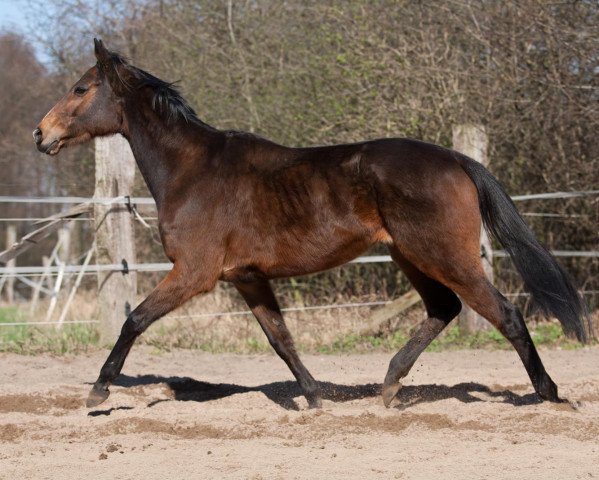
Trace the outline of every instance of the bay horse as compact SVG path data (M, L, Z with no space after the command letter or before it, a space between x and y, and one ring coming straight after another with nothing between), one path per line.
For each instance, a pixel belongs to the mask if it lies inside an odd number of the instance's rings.
M481 262L479 241L481 222L508 251L533 298L545 313L557 317L566 332L585 342L590 332L584 302L566 273L530 231L501 185L484 167L464 155L439 146L404 138L388 138L349 144L291 149L250 133L218 130L201 121L172 85L135 66L94 39L96 62L47 114L33 134L38 150L55 156L63 147L88 141L94 137L121 134L129 141L134 157L157 206L161 239L166 254L174 267L128 318L88 397L87 406L93 408L109 398L109 386L119 374L135 340L149 325L196 295L211 291L219 280L232 282L252 311L275 351L284 360L300 385L310 407L321 407L320 387L299 358L268 279L314 273L344 264L378 243L386 244L391 256L421 296L428 315L416 333L391 360L382 388L383 403L388 407L419 355L462 309L458 296L502 332L517 351L540 398L560 402L556 386L543 366L520 312L486 279Z

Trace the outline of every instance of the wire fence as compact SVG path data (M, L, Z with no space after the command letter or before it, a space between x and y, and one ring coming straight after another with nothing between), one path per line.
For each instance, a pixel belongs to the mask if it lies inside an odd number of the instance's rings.
M390 304L394 301L381 301L361 302L295 307L282 308L280 312L287 313L326 310L385 306ZM163 319L183 319L212 318L242 316L251 316L254 314L249 310L242 310L238 311L214 312L196 314L176 315L166 315ZM57 321L42 321L38 322L10 322L0 323L0 327L15 326L29 326L56 325ZM68 321L64 320L61 324L96 324L101 323L97 320L74 320ZM530 297L530 293L520 292L518 293L508 293L503 295L509 298L524 297ZM590 295L599 294L599 290L584 290L579 292L583 295Z
M33 288L38 288L50 296L56 296L57 292L46 289L29 280L30 277L76 275L80 276L108 272L168 272L174 264L168 262L160 263L136 263L128 264L124 262L119 264L90 265L86 263L82 265L26 266L0 266L0 279L15 278ZM92 198L71 196L65 197L34 197L0 196L0 203L25 204L54 204L127 205L134 214L134 217L142 223L146 220L157 220L157 217L142 217L136 210L135 205L155 206L154 200L149 197L136 197L122 196L111 198ZM599 195L599 189L574 192L553 192L512 196L513 201L563 199ZM282 312L298 312L302 311L373 307L387 305L390 301L360 302L283 308ZM206 313L191 315L172 315L164 318L207 318L231 316L253 315L250 310ZM553 250L552 255L559 257L598 258L599 251L585 251ZM354 264L388 263L393 261L389 255L370 255L359 257L347 263ZM15 217L11 218L0 218L0 222L42 222L51 220L46 217ZM0 323L0 326L28 326L57 325L56 321L41 321L39 322L12 322ZM75 320L67 321L62 319L61 324L97 324L98 320ZM507 257L507 252L502 250L495 250L492 257ZM528 297L528 293L507 293L506 297ZM530 216L554 216L558 214L532 212ZM598 294L599 290L583 290L580 294L591 295ZM68 220L90 221L94 218L87 216Z
M127 205L131 204L144 205L155 205L155 200L151 197L133 197L129 196L107 197L97 197L91 198L87 197L67 196L48 196L40 197L18 196L0 196L0 203L8 203L59 204L97 204L101 205L118 204ZM511 196L512 201L517 201L549 199L562 199L599 195L599 190L585 190L587 191L557 192L549 192L534 194L530 194Z
M5 267L0 267L0 274L8 278L13 277L38 277L42 275L66 275L85 274L83 275L96 274L102 272L115 272L126 273L131 271L138 272L169 272L174 265L168 261L163 263L107 264L81 266L83 265L60 265L47 267L39 266ZM390 255L370 255L358 257L346 263L349 264L392 263L393 261ZM574 251L552 250L551 252L554 256L559 257L599 258L599 251ZM503 250L493 250L493 257L509 257L508 253Z

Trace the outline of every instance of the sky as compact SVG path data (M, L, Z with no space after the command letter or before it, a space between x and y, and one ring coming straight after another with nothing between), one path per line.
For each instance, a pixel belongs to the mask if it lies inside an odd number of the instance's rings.
M0 0L0 31L7 30L16 31L28 37L28 23L27 18L28 14L27 9L31 8L28 4L27 0ZM40 61L47 64L50 60L33 40L32 42L36 55Z
M23 33L26 29L27 23L25 15L26 10L26 6L23 1L15 0L0 0L0 29L6 29L17 30Z

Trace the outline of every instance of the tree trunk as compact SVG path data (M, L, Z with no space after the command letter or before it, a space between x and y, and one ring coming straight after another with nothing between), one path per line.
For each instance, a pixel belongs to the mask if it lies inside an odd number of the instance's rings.
M128 264L135 263L135 243L133 233L132 217L127 206L122 204L94 205L94 219L96 231L96 264ZM111 198L131 195L134 181L135 161L128 142L120 135L95 139L96 179L94 196ZM135 272L124 273L118 272L98 272L98 278L99 298L98 296L101 343L106 344L114 343L128 314L136 302L137 285Z

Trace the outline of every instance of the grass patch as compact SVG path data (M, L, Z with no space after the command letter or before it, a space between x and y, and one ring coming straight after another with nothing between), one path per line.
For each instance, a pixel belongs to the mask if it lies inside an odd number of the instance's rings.
M273 351L265 336L259 337L249 336L245 338L233 337L227 341L219 336L212 336L210 332L200 331L195 332L183 329L179 329L172 327L155 327L152 332L145 333L139 338L138 343L151 346L156 353L180 349L198 350L210 353L235 353L246 354L267 353Z
M452 326L431 342L426 351L433 352L464 349L512 349L511 344L495 329L474 334L468 334L461 332L457 326ZM397 351L402 348L411 336L412 332L397 330L391 335L383 337L375 336L361 336L353 334L340 337L331 344L322 346L315 349L321 353L331 354L342 353L356 353L376 351ZM530 331L534 344L538 347L543 347L569 349L574 349L582 347L581 343L564 335L559 324L546 322L538 325Z
M91 325L83 324L67 325L59 329L53 326L36 326L22 325L16 326L0 325L0 352L8 352L24 354L51 353L55 354L78 353L86 352L98 345L99 336L96 328ZM11 307L2 307L0 311L0 324L20 322L26 321L18 309Z
M212 328L199 328L189 324L173 325L155 325L139 339L137 343L152 346L155 354L179 348L200 350L211 353L268 353L273 351L265 337L256 325L251 328L237 331L227 328L219 332ZM60 330L53 326L0 326L0 352L9 352L25 354L49 353L53 354L82 353L99 348L99 335L96 326L85 324L65 324ZM298 350L302 352L329 354L380 352L395 352L401 349L413 334L416 326L397 329L386 336L362 336L355 334L339 335L333 340L321 338L309 328L301 332L296 332ZM474 334L465 334L452 325L431 343L426 350L434 352L463 349L512 349L511 345L495 329ZM565 336L558 322L541 322L531 328L531 335L535 344L539 347L570 349L581 348L580 343ZM0 307L0 324L26 321L25 316L15 307Z

